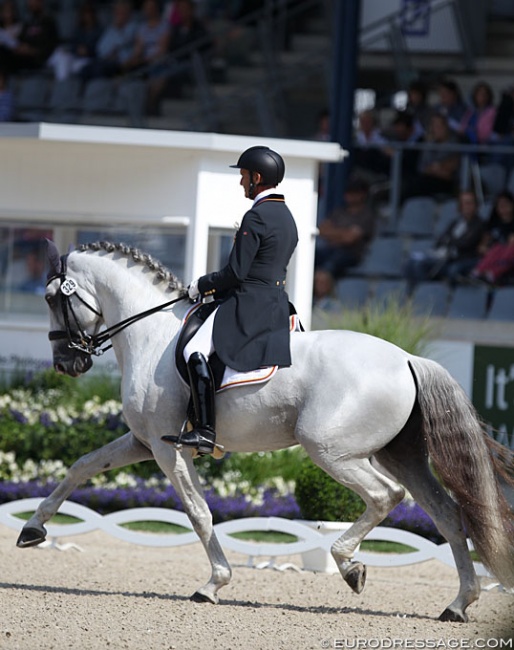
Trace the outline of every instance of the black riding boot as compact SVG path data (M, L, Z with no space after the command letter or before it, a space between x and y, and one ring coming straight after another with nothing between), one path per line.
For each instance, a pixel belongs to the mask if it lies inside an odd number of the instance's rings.
M215 429L215 400L214 381L211 369L204 355L195 351L190 357L187 365L195 417L193 424L194 428L190 431L184 431L178 436L163 436L162 440L175 442L184 446L197 449L201 455L213 453L216 436Z

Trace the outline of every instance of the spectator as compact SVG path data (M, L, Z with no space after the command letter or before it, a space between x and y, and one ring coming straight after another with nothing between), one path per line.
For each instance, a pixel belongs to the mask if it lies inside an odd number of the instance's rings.
M0 122L7 122L12 120L14 111L13 106L13 94L11 89L10 89L8 76L5 72L0 70Z
M499 152L490 155L489 161L504 166L508 174L514 165L514 154L508 154L500 153L502 146L513 146L514 142L514 86L504 90L499 103L497 107L491 140L500 147Z
M355 148L353 152L353 162L354 172L356 175L365 176L369 182L373 182L385 179L389 173L389 158L379 145L387 145L387 140L381 132L376 114L373 110L363 110L358 117L358 126L355 132Z
M472 105L468 108L463 117L460 124L459 131L468 141L474 144L486 144L491 141L496 113L492 88L488 83L481 81L474 86L471 97Z
M160 101L164 95L180 96L184 84L190 80L191 64L191 58L194 51L205 53L212 45L205 25L196 15L194 2L190 0L176 0L174 4L177 18L171 24L168 45L168 57L166 61L153 69L148 88L149 94L149 113L158 114Z
M497 196L492 212L486 226L486 230L479 249L482 256L478 263L470 273L471 279L484 281L488 283L497 284L504 282L507 277L511 275L514 270L514 195L508 191L504 191Z
M26 276L19 286L15 290L26 293L33 293L39 295L44 295L46 287L46 283L47 279L46 275L45 258L38 249L32 249L27 252L25 259L26 271Z
M86 79L98 77L111 77L121 74L125 69L127 63L133 55L137 28L137 24L133 18L132 5L126 0L117 0L113 7L113 14L111 24L108 28L104 30L97 44L96 51L96 58L82 69L82 76Z
M95 57L97 44L101 36L102 32L94 5L90 2L85 2L80 8L78 18L78 24L70 43L69 46L62 46L57 48L50 58L49 63L53 68L56 79L63 80L72 75L78 74L89 64L93 61Z
M450 129L455 132L458 132L463 118L467 108L458 85L454 80L442 80L438 86L439 103L436 104L435 111L445 116L447 120Z
M19 19L17 7L16 3L12 0L5 0L0 6L0 47L5 47L12 50L16 47L22 27L22 23Z
M426 141L434 144L433 148L423 150L419 160L418 173L404 184L403 199L415 196L431 196L435 194L453 195L457 184L460 159L459 153L446 150L443 146L458 143L457 137L449 128L447 120L442 114L435 114L431 117L429 130Z
M333 276L327 271L323 269L317 269L314 276L313 299L313 308L322 312L334 313L342 310L342 303L337 299L335 291L335 281Z
M13 47L0 44L0 68L10 73L26 69L32 70L42 68L58 44L58 33L56 24L52 16L45 12L44 0L27 0L28 16L27 20L23 22L17 40L13 41Z
M415 127L415 121L413 116L407 111L398 111L391 125L390 140L396 142L407 144L418 144L424 141L424 137ZM405 148L402 153L402 165L401 169L403 182L408 183L416 177L421 150ZM394 156L395 148L386 148L383 151L390 157Z
M316 268L324 270L337 279L343 276L348 268L358 265L362 260L375 233L377 220L377 214L370 208L368 198L369 186L364 180L356 178L349 180L344 197L344 206L337 208L325 219L320 224L316 255Z
M145 0L142 7L142 11L145 21L138 27L135 40L135 46L132 56L125 64L125 69L132 69L146 66L146 71L151 77L151 65L158 62L166 53L168 47L169 35L169 27L163 19L158 0Z
M415 133L417 137L425 135L429 127L430 119L433 113L433 109L427 104L427 95L428 93L426 85L420 81L414 81L410 83L407 92L407 98L406 111L413 116Z
M465 191L459 194L459 215L448 227L444 233L438 238L433 249L427 253L414 251L406 264L405 271L409 293L420 281L432 279L445 279L453 286L474 267L479 258L479 247L484 230L484 223L478 213L478 207L476 198L473 192Z

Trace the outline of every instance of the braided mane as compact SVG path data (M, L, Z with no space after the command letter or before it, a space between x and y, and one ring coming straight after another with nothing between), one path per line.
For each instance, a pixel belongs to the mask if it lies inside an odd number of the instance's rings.
M152 271L158 280L164 282L168 283L167 288L172 291L183 291L185 290L181 281L168 269L163 264L146 253L144 253L137 248L126 245L122 243L114 243L102 241L83 244L77 247L78 252L95 251L104 251L108 253L112 253L117 252Z

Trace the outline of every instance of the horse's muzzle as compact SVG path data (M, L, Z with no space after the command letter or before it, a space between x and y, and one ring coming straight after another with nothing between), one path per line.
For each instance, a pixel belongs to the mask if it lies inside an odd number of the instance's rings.
M92 367L93 363L91 355L86 354L82 352L70 350L68 355L54 355L54 368L57 373L76 377L87 372Z

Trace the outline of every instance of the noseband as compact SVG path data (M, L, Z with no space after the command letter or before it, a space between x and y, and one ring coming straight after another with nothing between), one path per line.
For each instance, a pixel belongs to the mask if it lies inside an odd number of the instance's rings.
M62 255L60 272L48 276L47 285L59 278L60 301L65 330L51 330L48 335L49 340L53 341L66 339L68 343L68 348L77 350L85 354L99 356L111 348L112 344L102 347L115 335L130 325L179 301L186 298L187 294L130 317L108 328L97 334L89 335L80 324L70 299L74 294L80 302L101 319L102 314L93 307L77 293L78 284L71 278L66 277L68 255ZM75 324L72 330L71 319Z

